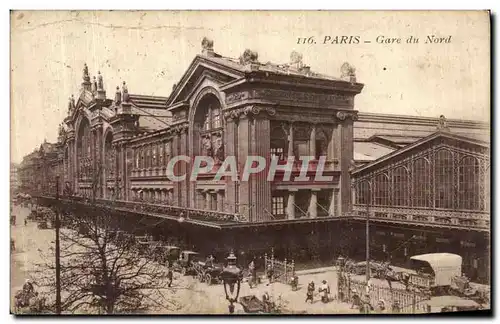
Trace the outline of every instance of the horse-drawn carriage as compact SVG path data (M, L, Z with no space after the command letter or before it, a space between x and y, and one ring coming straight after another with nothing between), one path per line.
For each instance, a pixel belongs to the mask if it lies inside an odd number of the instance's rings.
M214 283L218 284L222 282L223 265L214 263L214 260L209 258L208 260L204 261L198 261L193 264L194 271L196 272L196 276L200 282L205 282L209 285Z

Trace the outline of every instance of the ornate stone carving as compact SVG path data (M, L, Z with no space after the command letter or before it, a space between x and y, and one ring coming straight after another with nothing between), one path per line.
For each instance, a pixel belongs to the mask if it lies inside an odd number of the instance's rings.
M349 118L353 120L354 121L358 120L358 117L357 112L348 112L341 111L337 112L336 116L338 120L343 121Z
M206 156L212 157L213 155L212 143L211 139L209 135L202 137L202 153L205 157Z
M340 94L318 94L307 92L300 92L284 90L270 89L257 89L252 91L251 98L258 98L278 100L299 102L312 103L316 104L320 106L326 106L345 105L349 106L353 104L353 96Z
M437 128L438 131L442 131L449 132L450 130L450 128L448 126L447 121L444 115L440 115L438 123Z
M247 93L249 92L234 92L236 93L232 93L226 96L226 103L230 104L231 103L241 100L247 99L249 94Z
M173 125L171 128L172 133L178 135L184 133L186 133L188 130L188 125L184 123L182 124Z
M345 62L341 67L341 78L349 80L351 83L355 83L356 81L355 67L350 65L349 63Z
M336 116L337 118L338 119L342 121L343 121L347 118L347 114L344 112L337 112Z
M224 161L225 156L224 155L224 147L223 143L222 134L217 134L213 142L214 152L214 157L217 163L222 163L220 162Z
M290 64L291 66L296 68L297 69L301 69L303 66L303 55L295 51L291 51L293 52L290 55Z
M225 118L236 119L240 118L242 116L246 116L248 117L257 115L263 112L267 113L268 115L273 116L276 114L276 110L272 107L252 106L246 106L246 107L235 109L233 109L224 113Z
M212 51L214 50L213 45L214 47L214 42L206 37L204 37L201 44L202 46L202 50L205 54L206 51Z
M254 63L258 63L258 53L247 48L239 58L240 64L245 65Z

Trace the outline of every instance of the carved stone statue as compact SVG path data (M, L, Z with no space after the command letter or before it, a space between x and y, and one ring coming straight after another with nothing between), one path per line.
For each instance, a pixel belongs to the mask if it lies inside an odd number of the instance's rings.
M214 42L206 37L204 37L201 44L202 46L202 51L204 52L209 51L213 51Z
M209 137L204 137L202 140L202 151L205 156L209 156L211 157L213 156L212 143Z
M101 71L98 71L97 84L97 88L98 90L102 90L104 89L103 84L103 78L100 72Z
M93 81L91 85L91 91L94 92L92 93L97 92L97 83L96 76L94 76L93 79Z
M65 132L64 131L64 127L62 123L60 124L59 125L59 130L58 134L61 136L63 136Z
M347 79L352 83L356 82L356 80L355 67L350 65L349 63L345 62L341 67L341 78L343 79Z
M86 81L90 81L90 78L87 64L85 62L83 70L83 80Z
M129 95L127 86L125 81L124 80L122 87L122 96L123 102L129 102Z
M244 65L254 63L258 63L258 53L253 51L247 48L239 58L240 64Z
M115 98L115 104L118 105L121 103L121 93L119 88L117 85L116 89Z
M450 128L448 126L447 121L444 115L441 115L439 118L438 124L437 126L437 130L442 131L450 131Z
M214 157L217 163L222 163L220 162L224 161L224 148L223 141L221 135L218 135L215 140L214 142L215 152Z
M290 56L290 65L295 68L298 69L302 68L303 64L303 55L295 51L293 51Z

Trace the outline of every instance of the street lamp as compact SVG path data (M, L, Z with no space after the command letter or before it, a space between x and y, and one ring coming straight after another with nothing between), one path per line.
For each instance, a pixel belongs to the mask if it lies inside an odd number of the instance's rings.
M232 314L234 313L234 303L237 302L240 290L241 283L242 277L241 275L242 271L237 267L236 262L237 259L233 251L232 251L226 259L228 263L226 267L224 268L222 273L222 277L226 298L229 302L229 313ZM236 293L235 290L235 285L236 287Z

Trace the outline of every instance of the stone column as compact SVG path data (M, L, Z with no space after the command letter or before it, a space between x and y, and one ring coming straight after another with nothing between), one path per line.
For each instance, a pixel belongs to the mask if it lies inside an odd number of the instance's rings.
M309 155L313 157L315 160L316 154L316 125L314 124L312 124L310 136L310 144L309 146L310 150L310 154Z
M224 210L224 191L222 190L218 190L217 193L217 211L223 212Z
M287 202L287 206L286 210L289 221L291 219L295 219L295 193L299 190L295 189L289 189L289 193Z
M205 198L205 209L208 210L212 210L212 199L210 191L206 190L205 192L204 190Z
M294 156L293 155L293 147L294 143L293 136L293 124L294 123L290 122L289 127L288 145L288 157Z
M329 209L329 216L337 216L337 212L336 211L337 206L336 191L339 189L334 188L331 192L331 199Z
M311 194L309 206L308 211L310 219L311 218L316 218L317 216L317 192L321 189L311 189Z

